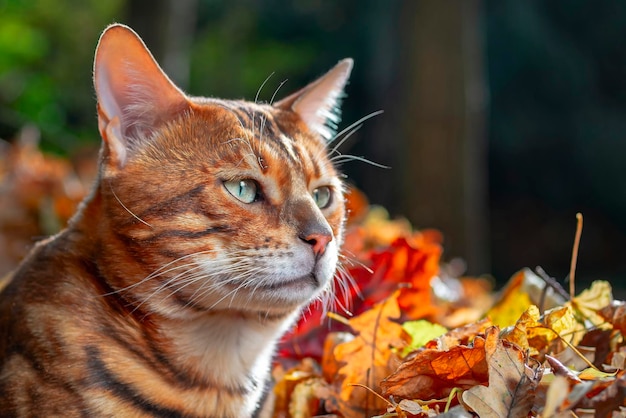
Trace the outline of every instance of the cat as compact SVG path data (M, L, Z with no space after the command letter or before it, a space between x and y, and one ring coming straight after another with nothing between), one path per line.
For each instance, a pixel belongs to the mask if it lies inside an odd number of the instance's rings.
M125 25L113 24L103 32L95 52L94 75L99 130L102 138L98 175L93 188L61 233L38 243L9 279L0 295L0 410L3 416L73 416L242 417L257 416L269 387L271 361L276 343L308 303L331 293L343 235L345 213L342 181L327 152L338 120L338 106L354 62L345 58L323 76L302 89L273 104L187 96L168 79L137 34Z

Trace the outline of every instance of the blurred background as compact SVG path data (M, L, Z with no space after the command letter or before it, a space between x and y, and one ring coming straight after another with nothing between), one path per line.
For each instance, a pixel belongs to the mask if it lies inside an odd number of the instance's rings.
M393 216L406 216L416 228L438 228L445 236L444 259L463 258L471 275L490 274L503 283L519 268L541 266L560 281L568 274L578 211L585 219L577 271L577 280L607 279L618 287L626 275L626 2L609 1L419 0L346 0L339 2L315 0L135 0L0 0L0 275L6 272L36 239L61 227L86 189L94 172L93 158L99 143L91 78L93 53L100 33L109 22L127 23L139 33L172 79L185 90L195 95L253 99L264 80L274 72L259 98L268 101L281 81L289 79L277 96L283 96L317 77L343 57L352 56L356 63L343 107L343 126L382 108L385 113L368 121L342 148L343 153L358 155L391 167L385 170L355 161L341 168L373 203L385 206Z

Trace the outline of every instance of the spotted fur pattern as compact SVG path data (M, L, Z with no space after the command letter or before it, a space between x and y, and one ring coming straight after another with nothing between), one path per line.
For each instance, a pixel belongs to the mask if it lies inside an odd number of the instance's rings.
M2 416L247 417L257 413L266 387L274 345L307 304L331 290L342 235L344 208L341 183L326 148L336 106L353 64L346 59L315 82L274 105L186 96L166 77L135 33L123 25L112 25L104 33L97 48L94 73L102 145L98 180L65 231L36 245L0 294L0 409ZM316 192L330 191L329 201L316 201ZM254 200L245 199L252 186ZM242 186L233 192L226 184Z

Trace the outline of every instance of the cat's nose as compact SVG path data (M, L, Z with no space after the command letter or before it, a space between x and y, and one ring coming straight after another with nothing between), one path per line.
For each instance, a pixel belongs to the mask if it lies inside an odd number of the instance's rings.
M304 237L301 237L301 239L311 245L313 249L314 255L318 258L325 252L327 245L332 239L332 235L325 233L312 233Z

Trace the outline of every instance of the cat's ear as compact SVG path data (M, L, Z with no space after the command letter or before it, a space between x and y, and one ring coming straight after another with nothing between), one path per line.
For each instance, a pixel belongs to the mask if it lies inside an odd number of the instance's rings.
M332 139L340 119L339 105L347 82L353 66L352 58L345 58L324 75L297 92L276 103L276 107L293 110L298 114L311 130L318 133L327 141Z
M123 168L129 153L140 142L149 138L156 129L165 122L174 118L189 107L189 103L185 95L178 89L161 69L139 36L129 27L119 24L115 24L108 27L103 33L97 46L94 64L94 82L98 103L98 115L99 129L104 142L109 162Z

